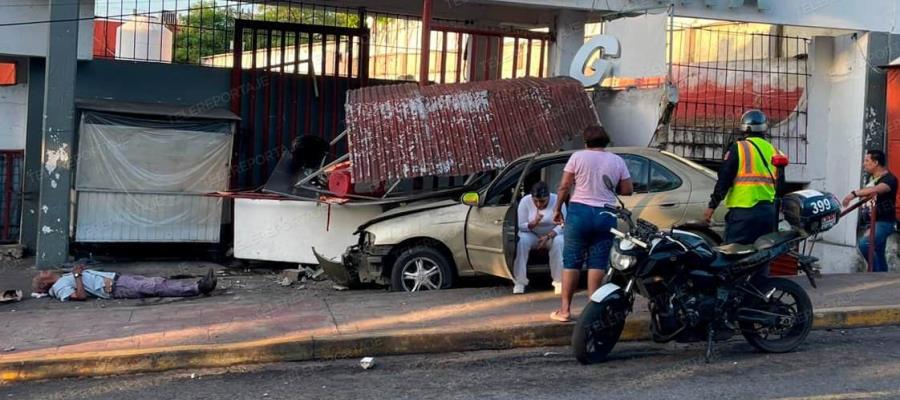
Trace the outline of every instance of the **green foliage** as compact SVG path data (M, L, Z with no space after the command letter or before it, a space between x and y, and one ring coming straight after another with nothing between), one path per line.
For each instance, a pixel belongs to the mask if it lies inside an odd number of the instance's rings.
M174 36L174 63L199 63L203 57L230 52L234 33L234 22L237 18L302 24L353 27L359 26L359 16L355 13L307 7L302 8L295 4L259 5L249 5L242 7L223 5L215 0L198 0L191 4L187 12L178 14L178 26ZM280 32L273 32L272 47L281 47ZM294 45L295 41L294 35L288 35L284 40L286 46ZM250 37L243 37L243 48L250 48L251 41ZM301 35L300 42L304 43L308 40ZM263 47L266 43L258 43L257 47Z

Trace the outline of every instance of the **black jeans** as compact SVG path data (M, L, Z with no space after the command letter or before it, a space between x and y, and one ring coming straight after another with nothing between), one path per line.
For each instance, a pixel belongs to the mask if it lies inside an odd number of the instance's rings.
M772 202L759 202L754 207L748 208L731 208L726 216L726 225L724 243L729 244L733 243L737 244L752 245L759 237L776 231L777 227L775 206ZM759 277L769 277L769 265L766 265Z
M750 245L754 243L759 237L776 231L776 212L773 202L759 202L754 207L748 208L734 208L730 209L726 216L726 223L724 243L728 244L732 243Z

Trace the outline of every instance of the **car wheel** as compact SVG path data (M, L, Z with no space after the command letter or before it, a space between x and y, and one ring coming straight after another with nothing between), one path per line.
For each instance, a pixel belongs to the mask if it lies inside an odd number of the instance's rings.
M437 290L452 287L452 271L450 263L446 256L436 249L428 246L414 246L402 252L395 260L391 274L391 290L413 292L423 290Z

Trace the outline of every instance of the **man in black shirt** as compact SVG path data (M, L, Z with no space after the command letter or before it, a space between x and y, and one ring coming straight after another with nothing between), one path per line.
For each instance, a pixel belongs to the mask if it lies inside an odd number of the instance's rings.
M897 178L887 169L885 152L878 150L868 150L864 159L863 168L871 177L866 187L853 191L843 199L843 206L847 207L854 198L860 198L867 203L860 210L860 216L865 226L863 238L859 240L859 248L864 258L868 259L869 249L869 228L874 224L874 237L875 245L873 261L870 270L874 272L888 272L888 267L885 252L886 242L889 235L895 231L896 221L896 210L895 206L898 188ZM875 221L870 221L873 206L876 214Z

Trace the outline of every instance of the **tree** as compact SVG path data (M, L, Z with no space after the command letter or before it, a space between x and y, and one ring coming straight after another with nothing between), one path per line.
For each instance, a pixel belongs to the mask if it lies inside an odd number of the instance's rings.
M234 21L237 10L231 7L223 6L217 6L214 0L201 0L191 5L187 13L178 16L179 22L174 37L174 61L180 63L199 63L202 57L230 52L234 26Z
M174 63L199 63L203 57L229 53L232 49L232 43L236 18L315 25L323 25L347 27L359 27L359 17L357 13L323 9L303 8L289 3L273 5L251 5L240 8L236 7L217 5L215 0L198 0L190 6L187 13L179 14L178 25L174 37ZM272 47L281 47L280 33L273 33ZM295 40L291 34L284 39L286 47L293 45ZM250 38L244 37L243 49L251 48ZM300 43L307 43L307 38L301 34ZM265 43L258 43L257 47L264 47Z

